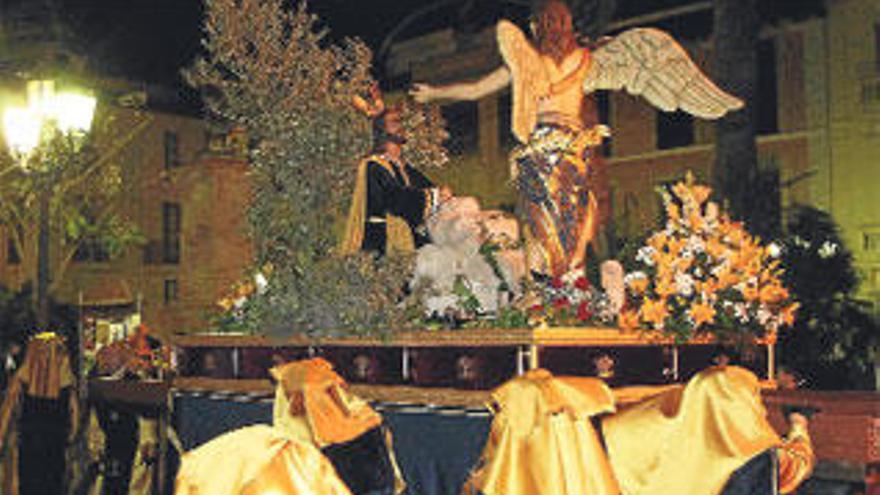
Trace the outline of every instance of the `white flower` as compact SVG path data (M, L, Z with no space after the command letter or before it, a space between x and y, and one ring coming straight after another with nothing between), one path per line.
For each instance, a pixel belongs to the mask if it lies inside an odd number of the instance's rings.
M747 305L744 303L734 303L734 315L736 319L743 323L747 323L750 319L749 317Z
M837 253L839 247L838 244L829 241L825 241L819 249L818 253L821 258L825 259L829 258L833 256Z
M260 294L264 293L264 292L268 286L268 281L262 272L258 272L255 276L254 281L255 279L255 284L257 288L257 292Z
M701 253L705 251L705 244L704 240L700 237L695 235L691 235L688 239L686 244L685 249L689 251L697 254Z
M811 243L807 240L797 235L793 238L793 243L797 246L805 249L809 249L811 247Z
M756 315L759 325L766 326L772 318L772 314L767 308L762 305L758 310Z
M654 264L653 256L656 251L653 247L649 246L642 246L638 251L636 256L636 260L648 266L653 266Z
M647 274L642 271L636 271L628 274L624 277L624 281L626 285L631 285L632 282L636 280L642 280L648 278Z
M684 273L677 273L675 277L676 291L681 295L685 297L690 297L693 293L694 285L694 281L692 277L688 274Z

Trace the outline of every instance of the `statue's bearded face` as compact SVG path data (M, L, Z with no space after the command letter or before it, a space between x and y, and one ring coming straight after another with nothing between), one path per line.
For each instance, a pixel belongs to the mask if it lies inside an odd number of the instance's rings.
M539 51L553 58L558 63L575 48L577 44L575 38L571 13L566 4L559 0L549 0L544 3L537 16L532 22L531 26Z

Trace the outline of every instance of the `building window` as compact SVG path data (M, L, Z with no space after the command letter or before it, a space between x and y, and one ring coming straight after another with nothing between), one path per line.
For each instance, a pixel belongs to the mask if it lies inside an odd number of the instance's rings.
M863 234L863 250L867 252L880 252L880 232L867 232Z
M755 119L756 131L758 135L774 134L778 132L778 99L777 76L777 64L775 39L771 38L760 42L758 48L757 57L758 69L757 78Z
M442 112L449 134L449 138L445 144L451 155L460 156L475 152L478 148L478 107L476 102L461 102L442 107Z
M166 131L164 135L164 146L165 168L169 169L180 167L178 136L176 132Z
M105 262L109 261L109 253L104 242L99 239L93 238L88 238L81 240L73 256L73 262Z
M21 263L21 257L14 240L12 236L7 236L7 245L6 258L7 264L12 265L16 265Z
M694 142L694 120L691 115L681 111L671 112L658 111L656 120L657 146L658 149L670 149L692 145Z
M179 297L179 293L178 290L179 288L177 279L165 279L164 282L164 302L166 305L177 301Z
M162 253L163 263L177 264L180 260L180 243L181 221L181 208L179 203L163 203L162 214L162 224L163 232Z

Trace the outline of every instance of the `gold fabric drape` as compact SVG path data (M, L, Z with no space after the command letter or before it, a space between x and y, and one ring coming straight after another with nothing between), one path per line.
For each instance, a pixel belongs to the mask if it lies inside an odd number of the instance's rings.
M465 494L506 495L531 495L545 493L559 495L612 495L618 493L617 485L590 419L593 415L614 411L613 394L601 380L586 378L564 380L556 379L546 370L534 370L510 381L495 390L492 395L495 415L479 469L473 473L464 489Z
M221 436L186 454L177 477L175 495L263 495L269 493L289 495L350 495L349 490L336 474L332 465L313 444L285 438L274 428L264 425L259 425L239 429Z
M720 493L731 474L753 457L771 448L781 446L781 440L768 423L760 395L757 377L749 371L736 367L718 367L699 373L685 386L671 388L660 394L603 419L603 428L610 462L624 494L679 495L707 495Z
M770 427L760 396L757 377L747 370L736 367L716 367L699 373L686 385L629 388L612 391L602 382L591 378L555 377L545 370L535 370L509 381L493 392L490 407L496 415L479 465L463 489L463 494L508 495L544 494L719 495L732 474L755 456L776 447L779 461L778 481L781 493L792 493L810 474L815 463L808 431L795 425L784 442ZM589 418L600 414L607 451L603 450ZM615 398L627 401L634 397L646 397L615 412Z
M347 442L380 425L381 417L364 401L349 393L343 380L326 360L317 358L280 365L270 370L277 383L273 426L251 426L225 434L184 455L176 483L175 495L265 495L270 493L289 495L346 495L350 493L330 462L319 449L329 444ZM396 477L396 493L402 492L405 486L392 456Z
M324 359L317 358L293 362L273 368L270 372L284 391L284 395L290 399L289 416L294 417L299 416L304 417L314 442L319 447L337 443L344 443L352 440L381 424L382 418L366 402L348 392L346 382L334 372L331 364ZM282 419L282 424L301 433L302 427L293 425L289 419ZM276 422L281 412L276 410Z

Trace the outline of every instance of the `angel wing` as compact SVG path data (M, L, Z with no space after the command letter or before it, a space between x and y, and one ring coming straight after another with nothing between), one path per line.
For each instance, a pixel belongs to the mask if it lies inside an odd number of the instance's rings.
M521 142L527 142L536 122L537 108L536 95L546 94L549 89L549 82L538 52L522 31L515 24L502 19L497 25L497 39L500 52L505 63L512 73L513 89L513 110L512 129L514 133Z
M593 52L593 63L586 76L583 85L584 92L588 94L599 89L619 90L624 87L631 94L644 96L650 103L664 111L683 110L695 116L708 119L717 119L729 112L743 107L743 101L719 89L696 65L681 45L663 31L651 28L638 28L623 32L607 44Z

